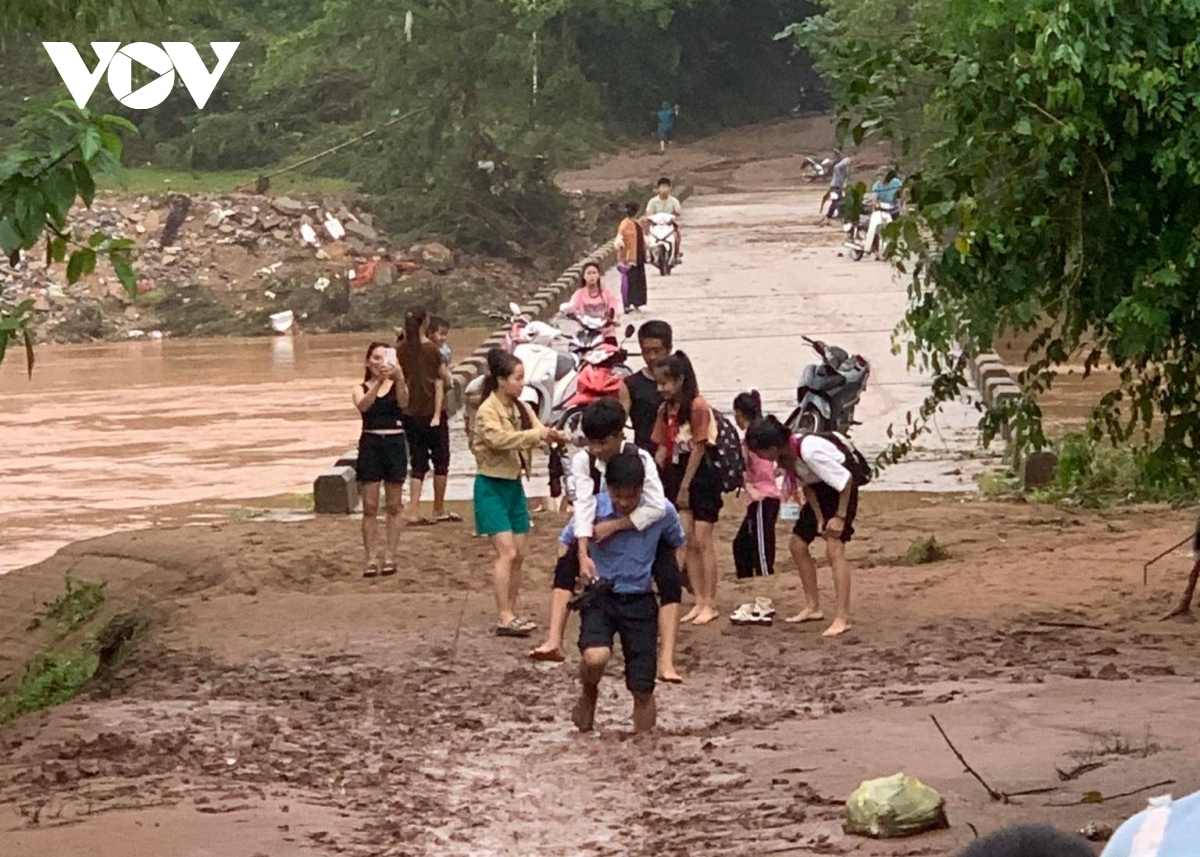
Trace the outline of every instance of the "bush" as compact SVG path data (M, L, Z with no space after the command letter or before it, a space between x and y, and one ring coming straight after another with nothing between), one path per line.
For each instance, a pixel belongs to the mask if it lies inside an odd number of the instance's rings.
M209 114L198 120L190 137L191 168L205 170L233 170L258 168L275 162L280 155L277 141L266 136L253 118L243 113Z

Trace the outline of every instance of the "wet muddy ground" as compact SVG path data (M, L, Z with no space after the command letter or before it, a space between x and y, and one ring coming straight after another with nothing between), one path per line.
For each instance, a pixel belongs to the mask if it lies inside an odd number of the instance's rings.
M121 534L71 546L47 562L0 578L1 673L9 673L43 641L23 628L28 608L60 591L63 573L110 581L108 611L137 606L155 620L142 650L89 698L0 727L0 837L5 855L158 853L223 854L557 855L950 854L980 832L1032 817L1072 828L1094 821L1116 823L1142 806L1145 794L1093 806L1055 807L1094 789L1111 795L1174 778L1176 795L1200 788L1191 714L1197 701L1196 626L1158 623L1188 567L1182 550L1156 566L1143 592L1140 563L1188 530L1189 515L1153 509L1098 514L900 494L870 497L854 544L856 628L840 641L823 640L817 627L734 628L727 623L681 631L682 686L659 688L660 731L651 737L629 735L629 704L615 663L602 688L597 735L579 736L569 722L576 665L537 666L523 658L527 645L490 636L489 549L462 524L405 532L398 577L373 581L358 579L357 527L349 520L241 524ZM844 799L861 780L902 770L946 796L952 829L895 844L845 837L839 825ZM780 555L781 575L752 587L731 580L728 557L733 515L720 525L723 609L764 593L788 612L800 601L797 578ZM541 620L547 602L555 520L542 519L536 527L524 603ZM997 805L961 769L928 718L934 713L966 757L999 790L1052 789ZM949 548L951 559L915 568L895 564L914 538L932 533ZM1089 760L1105 764L1065 783L1056 773Z

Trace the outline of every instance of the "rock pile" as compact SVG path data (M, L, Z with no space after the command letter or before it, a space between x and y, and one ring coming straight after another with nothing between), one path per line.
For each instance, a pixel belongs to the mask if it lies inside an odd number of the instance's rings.
M358 290L371 284L388 284L422 269L440 275L455 269L454 252L439 243L417 244L405 252L394 251L370 212L350 209L341 200L314 200L244 194L210 195L169 193L137 198L112 195L99 196L91 209L76 209L71 220L74 237L83 243L95 232L134 239L139 293L198 287L221 293L256 291L271 299L270 278L287 278L290 268L300 267L320 292L341 278ZM88 336L54 334L68 318L99 312L120 335L145 335L140 305L132 303L111 269L101 261L96 271L72 285L67 282L65 263L47 265L42 253L29 252L15 270L0 264L0 280L5 301L34 300L39 339L74 339Z

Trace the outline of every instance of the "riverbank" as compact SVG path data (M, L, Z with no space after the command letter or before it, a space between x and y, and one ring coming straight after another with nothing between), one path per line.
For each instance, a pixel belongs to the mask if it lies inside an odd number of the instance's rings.
M1095 821L1114 825L1144 804L1142 794L1097 805L1049 806L1172 779L1177 795L1196 788L1199 754L1188 732L1197 671L1195 626L1158 623L1187 565L1181 554L1163 561L1142 591L1140 562L1191 524L1189 515L1148 508L1075 513L1026 505L978 503L951 496L877 495L866 496L850 557L855 567L855 629L841 640L823 640L816 625L734 628L725 623L681 630L680 661L687 684L660 689L660 734L628 741L628 703L615 668L604 682L598 735L576 736L567 717L576 686L573 666L536 666L524 659L525 641L499 641L490 634L489 548L464 523L406 530L396 578L365 581L359 576L358 526L343 518L275 524L256 521L119 534L74 545L45 562L0 578L1 674L18 674L25 659L54 640L53 626L26 631L32 608L61 593L63 574L108 584L100 621L118 611L144 614L153 624L130 661L75 702L0 727L6 753L0 785L5 853L18 857L163 851L189 856L220 842L276 857L306 854L752 854L786 846L804 854L951 854L980 833L1017 821L1045 820L1073 830ZM839 830L840 803L860 780L900 770L919 777L946 796L952 829L899 844L848 839ZM524 607L540 620L546 610L557 520L540 519L533 534ZM770 595L785 613L799 605L798 581L780 553L780 575L749 588L723 575L720 602L727 611L752 595ZM1054 789L1008 806L992 802L955 760L927 719L932 712L989 783L1007 791ZM913 541L933 534L950 557L929 565L902 565ZM732 515L718 526L719 555L727 558L736 522ZM1055 775L1086 761L1101 766L1069 782Z

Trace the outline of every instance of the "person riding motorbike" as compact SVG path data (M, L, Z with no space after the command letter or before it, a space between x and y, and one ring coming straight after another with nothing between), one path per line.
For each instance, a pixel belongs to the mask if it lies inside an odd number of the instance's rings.
M648 202L645 212L647 216L662 214L669 214L675 217L675 264L682 264L681 235L680 223L682 212L682 206L678 199L672 195L672 183L670 178L664 176L657 181L657 194ZM648 221L643 223L643 227L648 229Z

